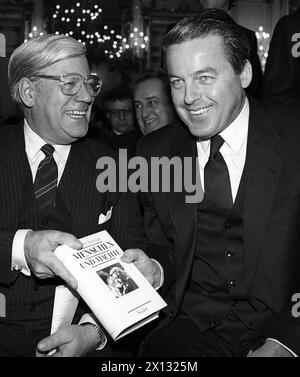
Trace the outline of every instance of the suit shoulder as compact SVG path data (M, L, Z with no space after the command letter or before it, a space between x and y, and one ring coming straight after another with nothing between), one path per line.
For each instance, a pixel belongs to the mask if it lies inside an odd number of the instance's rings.
M140 151L143 154L149 154L150 156L159 155L166 152L169 148L177 133L179 125L175 123L173 123L163 127L144 136L139 139L137 147L138 155Z
M117 157L117 152L110 148L106 143L102 143L101 141L89 138L87 138L83 140L90 152L96 160L97 159L101 157L111 157L115 159L116 161Z
M276 24L274 32L281 32L293 30L295 32L300 31L299 22L300 24L300 13L296 13L291 15L286 15L280 18L277 24Z
M1 138L8 136L9 136L15 133L19 132L23 129L23 125L21 124L14 124L10 125L4 125L0 127L0 131L1 141L4 140Z
M18 124L6 125L0 126L0 145L2 145L6 146L8 142L9 143L14 141L12 140L19 139L23 134L23 123Z

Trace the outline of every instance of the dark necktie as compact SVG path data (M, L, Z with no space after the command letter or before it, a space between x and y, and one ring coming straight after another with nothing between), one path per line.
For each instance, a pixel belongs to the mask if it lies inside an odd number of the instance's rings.
M223 138L219 135L215 135L211 140L210 154L209 159L206 165L205 164L204 174L205 196L211 200L219 204L223 208L227 209L231 209L233 205L233 201L232 197L230 181L228 169L222 155L219 150L224 142Z
M57 165L53 157L54 147L46 143L41 149L45 155L45 158L39 164L36 176L34 183L34 192L36 200L38 201L39 207L44 216L48 214L53 208L55 204L55 199L57 186L58 172Z

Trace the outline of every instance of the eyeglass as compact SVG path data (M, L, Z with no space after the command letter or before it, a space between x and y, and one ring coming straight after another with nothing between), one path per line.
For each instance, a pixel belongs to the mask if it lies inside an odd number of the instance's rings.
M98 95L101 89L102 85L102 81L97 74L93 73L84 77L78 73L67 73L60 76L44 75L35 75L34 77L42 78L47 79L56 80L61 82L61 89L63 93L68 96L76 95L81 89L83 83L85 84L88 91L91 96L94 97Z
M133 110L131 107L120 109L112 109L108 111L109 115L116 118L122 115L127 116L131 114L132 114Z

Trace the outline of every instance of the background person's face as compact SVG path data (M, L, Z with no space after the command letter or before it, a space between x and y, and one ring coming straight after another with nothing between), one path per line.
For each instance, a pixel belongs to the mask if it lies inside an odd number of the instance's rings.
M177 113L187 126L193 135L203 140L208 139L224 130L238 115L242 107L244 100L244 93L243 86L246 87L250 81L245 79L243 74L239 75L235 73L224 52L222 37L211 34L203 38L199 38L189 41L169 46L167 50L167 66L170 79L173 102Z
M88 130L88 126L93 99L87 90L84 84L76 95L70 96L64 95L61 90L61 85L60 81L45 79L41 79L35 83L36 89L33 107L31 109L31 120L30 125L45 141L55 144L68 144L86 135ZM88 63L84 56L80 56L58 62L45 69L42 73L46 75L52 75L59 76L66 73L78 73L84 76L90 74Z
M152 78L137 84L134 90L134 103L136 114L138 124L143 135L147 134L172 122L174 118L173 106L165 90L164 85L160 79Z
M115 131L119 133L123 133L130 130L134 128L134 115L133 104L131 99L123 99L125 100L108 101L107 105L109 122L110 122L111 128Z

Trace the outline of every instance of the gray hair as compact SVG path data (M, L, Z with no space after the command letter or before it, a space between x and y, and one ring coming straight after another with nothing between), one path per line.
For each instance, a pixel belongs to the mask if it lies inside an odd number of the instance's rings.
M73 38L62 35L55 35L49 34L34 38L29 41L24 43L14 50L13 54L11 55L8 67L8 80L12 96L15 101L21 104L22 102L19 95L19 82L24 77L30 78L42 73L42 71L53 64L63 60L80 56L86 54L86 50L85 46Z

